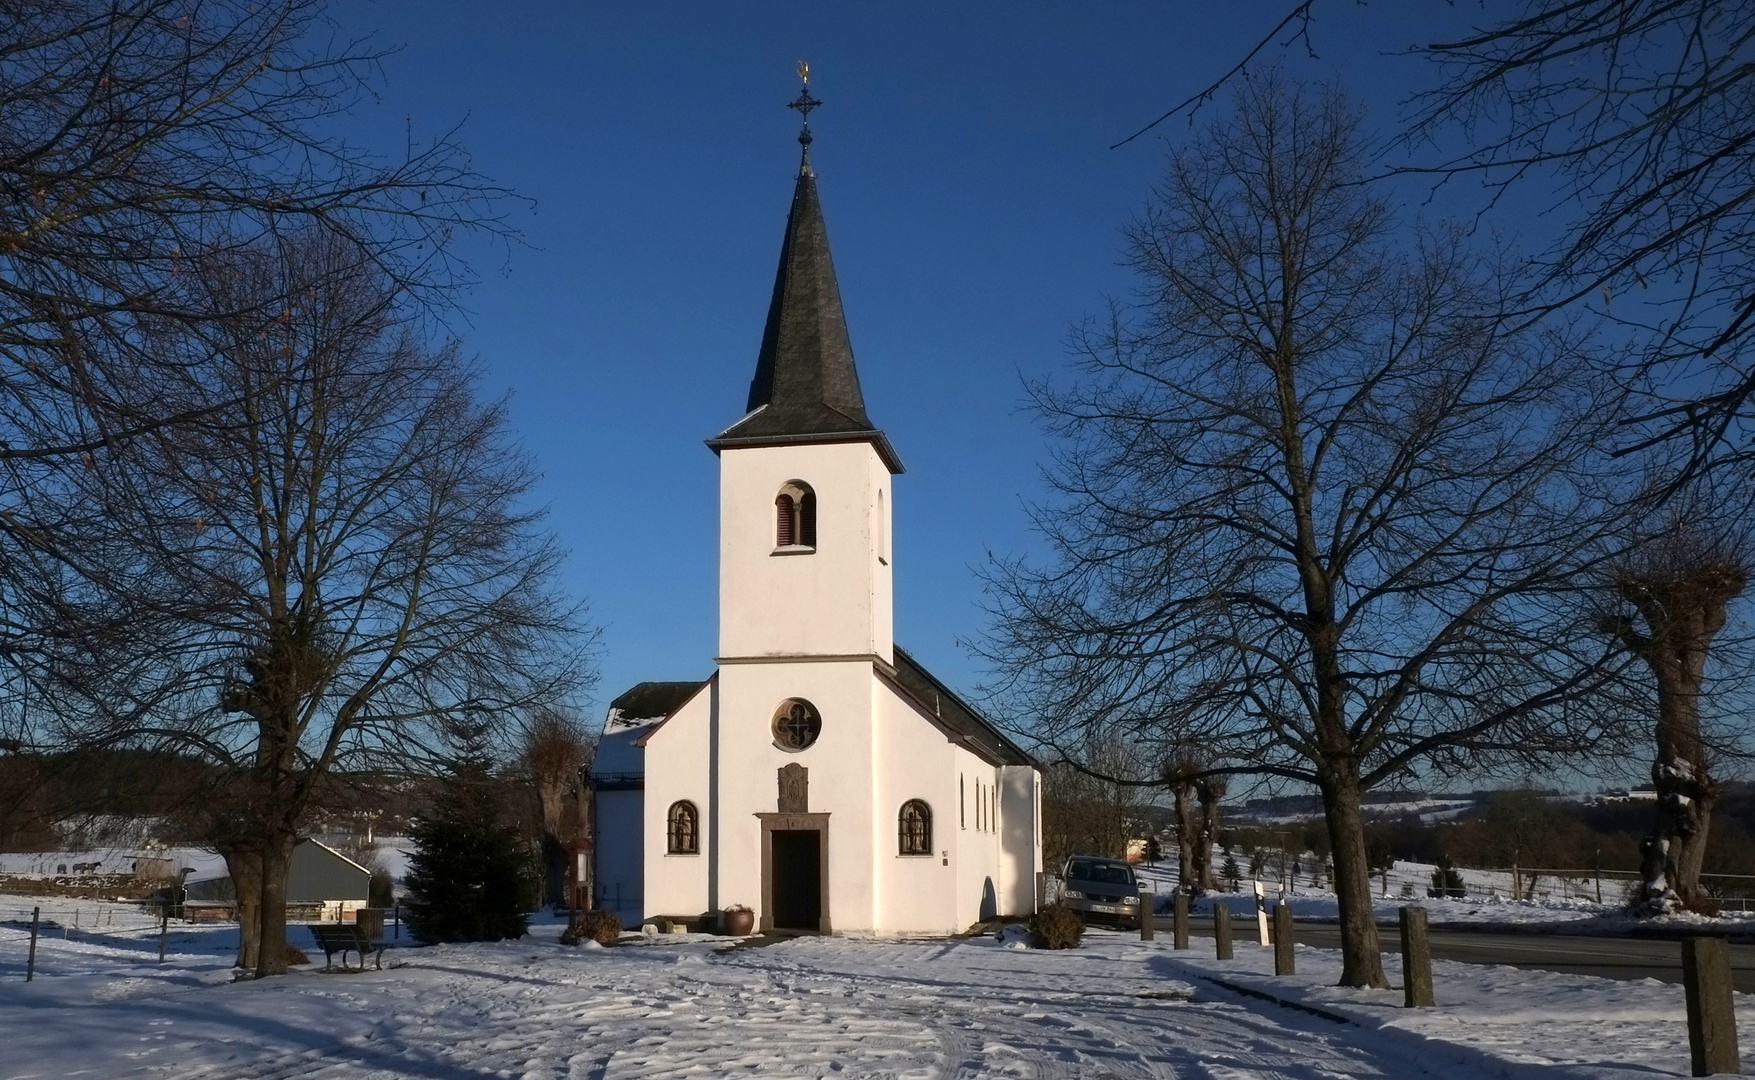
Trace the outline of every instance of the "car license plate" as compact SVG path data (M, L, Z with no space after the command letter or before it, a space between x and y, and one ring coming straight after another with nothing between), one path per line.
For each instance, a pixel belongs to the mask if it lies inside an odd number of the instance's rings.
M1128 913L1127 909L1119 905L1114 904L1094 903L1090 905L1090 910L1096 913L1121 915Z

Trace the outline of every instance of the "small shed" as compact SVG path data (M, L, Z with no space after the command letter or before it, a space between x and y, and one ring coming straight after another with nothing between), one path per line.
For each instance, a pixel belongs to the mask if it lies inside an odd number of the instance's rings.
M354 912L368 905L371 871L340 852L312 838L304 838L294 847L289 866L287 885L287 903L298 915L333 922L351 919ZM220 875L192 880L188 884L188 899L192 904L229 905L235 902L235 893L230 876Z
M294 847L290 861L287 886L287 902L291 905L323 905L322 918L328 921L340 921L368 903L371 871L338 851L312 838L305 838Z

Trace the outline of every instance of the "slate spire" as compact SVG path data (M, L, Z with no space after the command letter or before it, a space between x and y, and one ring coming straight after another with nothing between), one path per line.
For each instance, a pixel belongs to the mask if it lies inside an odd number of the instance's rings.
M871 422L866 413L809 153L811 138L807 122L799 138L804 148L788 219L768 315L746 406L748 415L708 443L716 451L729 446L779 443L872 440L894 473L902 469L886 439ZM806 113L820 103L808 97L808 88L792 106Z

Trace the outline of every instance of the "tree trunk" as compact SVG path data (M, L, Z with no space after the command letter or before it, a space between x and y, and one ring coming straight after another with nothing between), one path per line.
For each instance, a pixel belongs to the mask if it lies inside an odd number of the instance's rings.
M1659 753L1651 771L1657 796L1657 820L1653 834L1642 841L1642 865L1646 904L1654 913L1666 913L1676 909L1701 910L1707 898L1700 881L1713 810L1719 791L1699 747L1698 734L1675 724L1673 715L1659 720ZM1664 698L1675 698L1660 688L1660 716L1668 710Z
M1199 823L1191 812L1192 785L1186 781L1178 780L1172 786L1175 813L1177 817L1176 834L1179 884L1183 891L1193 893L1203 891L1195 861L1196 840L1200 833Z
M223 852L233 884L239 928L239 948L236 964L238 968L253 971L258 967L261 925L260 921L261 879L262 860L259 853L253 850L239 848Z
M286 973L286 917L288 874L291 854L296 838L288 832L271 837L265 845L262 858L261 881L259 950L256 968L257 978Z
M1700 695L1711 641L1726 622L1728 603L1743 591L1748 577L1740 556L1688 547L1686 539L1667 550L1660 547L1649 565L1623 573L1616 579L1616 590L1640 612L1648 631L1641 635L1630 618L1609 618L1607 627L1650 666L1657 688L1656 756L1651 771L1657 796L1657 819L1653 833L1642 842L1643 907L1650 914L1665 914L1680 908L1702 910L1708 899L1699 883L1712 813L1718 794L1700 733Z
M1389 985L1383 971L1373 904L1369 862L1363 826L1362 792L1356 775L1328 778L1321 785L1327 826L1333 850L1335 891L1338 901L1342 940L1343 966L1339 986L1385 988Z
M1196 851L1196 862L1199 892L1216 891L1218 886L1212 858L1212 850L1219 841L1222 822L1222 799L1228 789L1224 777L1208 777L1197 786L1201 812L1201 826L1199 842Z
M566 883L569 867L569 851L552 835L545 833L542 838L541 847L545 870L544 904L550 907L565 906L567 902L566 895Z

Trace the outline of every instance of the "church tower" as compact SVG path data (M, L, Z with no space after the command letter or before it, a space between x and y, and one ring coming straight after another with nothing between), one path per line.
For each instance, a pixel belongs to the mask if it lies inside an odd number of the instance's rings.
M904 470L887 439L867 418L808 150L809 126L800 137L805 144L745 417L708 443L721 457L720 607L719 654L722 660L841 657L892 662L892 592L889 544L890 479Z
M624 915L710 928L746 908L764 933L953 933L996 913L1030 911L1040 859L1037 769L1032 759L893 641L891 526L892 482L903 468L888 440L867 416L811 161L808 83L793 107L806 114L801 157L745 415L706 443L718 457L720 475L719 630L715 673L701 682L642 683L613 701L594 770L601 898Z

